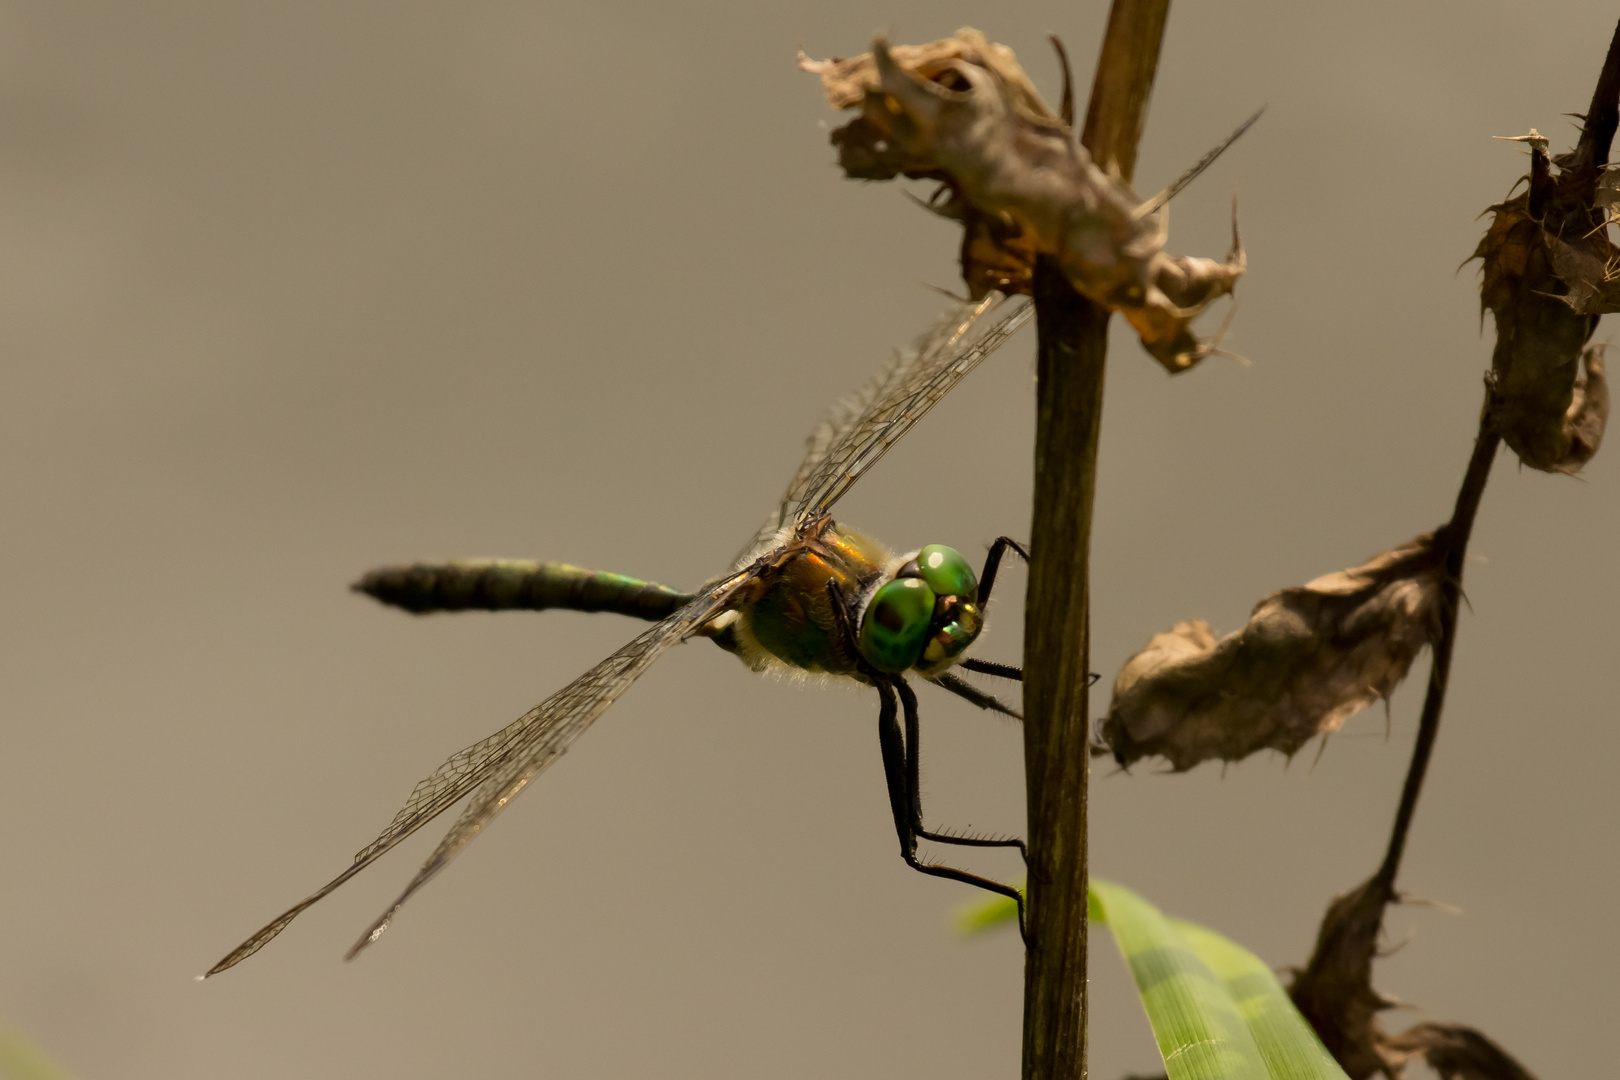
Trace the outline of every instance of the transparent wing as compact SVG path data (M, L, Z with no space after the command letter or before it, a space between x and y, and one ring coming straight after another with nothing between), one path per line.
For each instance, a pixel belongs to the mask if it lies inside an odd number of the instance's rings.
M954 303L905 350L896 350L866 385L834 403L805 441L805 456L777 507L737 558L751 557L789 521L795 521L795 514L821 467L874 412L902 397L907 386L919 381L919 372L928 371L968 336L978 318L1005 299L1001 293L992 293L976 303Z
M970 333L981 315L992 307L1001 294L993 292L954 327L945 319L916 342L914 355L904 356L893 372L883 373L858 397L871 397L856 418L843 425L803 481L794 501L791 520L800 525L827 512L903 435L968 374L1028 320L1035 311L1032 302L1021 298L1007 304L1010 309L980 335Z
M835 404L808 440L808 451L777 509L756 534L755 547L771 538L785 523L802 524L823 514L933 406L1031 317L1034 306L1024 298L1009 302L997 292L977 304L959 304L946 311L909 349L897 353L862 389ZM987 312L1005 308L1000 318L981 334L973 332Z
M206 973L212 976L246 959L274 938L298 915L476 788L478 793L399 898L350 952L350 957L381 934L404 901L466 846L526 785L550 764L664 652L722 609L739 586L753 576L747 572L733 575L639 636L504 729L454 754L431 775L418 783L403 808L373 842L357 853L351 867L247 939Z

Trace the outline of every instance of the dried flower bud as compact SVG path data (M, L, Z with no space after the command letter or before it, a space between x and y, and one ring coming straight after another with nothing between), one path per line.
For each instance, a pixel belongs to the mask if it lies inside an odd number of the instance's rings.
M1264 748L1292 755L1312 737L1337 730L1350 715L1390 694L1407 673L1416 654L1436 634L1444 556L1432 534L1425 534L1356 568L1327 575L1305 585L1284 589L1260 601L1245 628L1219 640L1203 620L1186 621L1155 637L1121 668L1101 735L1119 762L1127 764L1149 755L1163 756L1179 772L1209 759L1237 760Z
M1604 227L1616 193L1610 175L1593 166L1589 154L1562 155L1555 161L1547 155L1546 140L1533 133L1516 139L1531 145L1532 165L1527 192L1491 208L1493 220L1473 255L1484 261L1480 303L1494 314L1498 339L1492 358L1490 417L1492 425L1526 465L1545 471L1576 473L1599 449L1609 403L1601 358L1594 349L1582 350L1602 313L1620 311L1620 249L1609 241Z
M1190 323L1209 302L1231 291L1246 265L1234 222L1234 246L1226 260L1169 257L1162 249L1166 238L1165 212L1151 212L1122 179L1099 168L1075 139L1072 130L1045 104L1010 50L965 27L954 37L919 46L893 46L878 38L869 55L813 62L801 54L799 66L820 76L829 101L835 108L860 107L860 115L832 134L848 177L886 180L898 175L942 181L947 197L930 208L963 224L962 273L974 297L993 289L1028 294L1037 255L1051 256L1075 289L1095 302L1121 312L1139 333L1144 348L1172 373L1189 368L1209 352L1192 333Z

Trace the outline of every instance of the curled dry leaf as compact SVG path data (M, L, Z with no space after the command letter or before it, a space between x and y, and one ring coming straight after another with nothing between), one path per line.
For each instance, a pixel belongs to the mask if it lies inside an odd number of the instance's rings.
M1372 990L1371 965L1375 956L1385 907L1396 898L1391 887L1380 873L1351 892L1335 898L1324 917L1313 953L1306 967L1294 972L1288 994L1351 1080L1364 1080L1379 1071L1396 1076L1380 1047L1383 1034L1376 1022L1377 1013L1397 1004Z
M1397 1035L1386 1034L1377 1023L1377 1014L1399 1004L1373 990L1371 977L1386 907L1399 899L1383 870L1351 892L1334 899L1323 920L1313 953L1306 968L1294 971L1288 994L1351 1080L1363 1080L1379 1073L1398 1080L1408 1062L1421 1057L1444 1080L1531 1080L1535 1078L1502 1048L1477 1030L1458 1025L1433 1022L1418 1024Z
M1473 255L1483 261L1482 308L1493 312L1498 334L1492 360L1492 397L1488 406L1492 424L1525 464L1544 471L1575 473L1597 452L1607 418L1608 398L1600 354L1585 346L1602 314L1620 310L1620 250L1608 239L1606 227L1618 188L1603 166L1614 130L1612 102L1607 121L1599 114L1587 125L1576 151L1554 158L1548 155L1547 140L1536 132L1510 140L1527 143L1532 157L1527 191L1490 209L1494 218Z
M1413 1058L1421 1057L1442 1080L1536 1080L1527 1069L1492 1040L1476 1030L1460 1025L1440 1023L1422 1023L1383 1041L1386 1052L1397 1068Z
M1235 223L1233 249L1225 260L1170 256L1163 251L1167 231L1165 211L1149 212L1127 184L1094 164L1069 127L1043 102L1011 50L966 27L954 37L916 46L891 46L879 37L868 55L814 62L800 54L800 67L818 75L834 108L860 108L860 115L832 134L846 175L856 179L891 179L897 175L941 181L943 188L930 209L963 224L962 273L974 297L996 288L1009 293L1029 293L1036 256L1051 256L1077 291L1128 318L1148 352L1173 373L1189 368L1209 352L1193 335L1190 323L1208 303L1230 292L1246 266Z
M1236 760L1266 748L1292 755L1313 736L1336 731L1351 714L1390 694L1407 673L1417 653L1437 631L1444 552L1435 534L1425 534L1360 566L1274 593L1257 604L1246 627L1219 640L1203 620L1186 621L1155 637L1120 669L1101 735L1122 765L1153 754L1166 758L1178 772L1210 759Z

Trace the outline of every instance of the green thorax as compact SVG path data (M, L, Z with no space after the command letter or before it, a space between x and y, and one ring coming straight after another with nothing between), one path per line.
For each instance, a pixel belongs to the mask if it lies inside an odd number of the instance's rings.
M852 675L858 663L846 640L839 634L827 585L834 580L850 604L857 605L863 593L883 574L891 554L879 543L846 527L835 525L828 529L815 549L799 552L784 566L762 597L742 611L738 629L765 653L783 663L805 671ZM756 656L750 659L765 661L766 657Z

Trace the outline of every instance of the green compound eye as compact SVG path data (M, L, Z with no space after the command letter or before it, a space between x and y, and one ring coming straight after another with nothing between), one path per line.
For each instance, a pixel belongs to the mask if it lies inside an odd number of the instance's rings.
M923 580L939 596L962 596L970 599L975 597L978 584L975 574L965 558L955 549L942 545L930 545L921 549L916 560Z
M889 582L879 588L868 606L862 621L858 645L863 657L881 672L896 673L906 671L918 661L927 640L936 600L935 593L919 578L901 578Z

